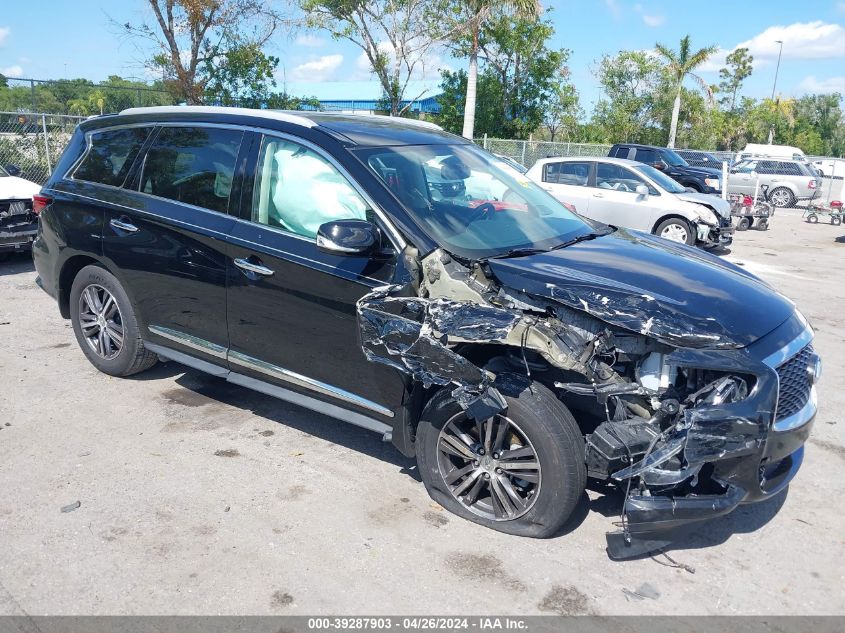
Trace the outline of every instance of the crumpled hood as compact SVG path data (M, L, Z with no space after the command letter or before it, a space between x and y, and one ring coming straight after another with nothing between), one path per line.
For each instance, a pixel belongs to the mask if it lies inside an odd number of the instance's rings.
M794 305L757 277L732 264L694 248L635 231L618 229L613 233L558 250L524 257L488 260L491 270L501 283L515 290L550 299L589 314L610 324L649 336L673 346L709 349L737 348L747 346L774 329L794 313Z
M686 192L684 193L674 194L678 197L686 201L704 205L713 208L720 215L726 218L730 218L730 204L725 200L715 195L692 192Z

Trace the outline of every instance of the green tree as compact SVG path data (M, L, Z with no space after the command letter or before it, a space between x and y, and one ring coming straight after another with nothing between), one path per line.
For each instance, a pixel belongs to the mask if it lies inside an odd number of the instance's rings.
M225 58L226 54L234 49L250 45L260 48L265 44L281 22L279 14L264 0L146 0L155 20L152 24L127 22L122 26L127 34L146 40L154 47L155 52L149 62L152 67L161 70L168 86L176 99L192 104L202 103L208 78L208 70Z
M541 8L538 0L502 0L496 3L489 0L456 0L452 7L453 22L451 32L459 50L466 50L465 39L469 38L468 56L469 62L464 112L464 121L462 135L466 138L472 139L475 132L475 120L477 97L478 67L478 58L480 47L480 36L483 28L492 17L502 10L510 10L518 16L536 19L541 15Z
M205 88L206 100L213 100L223 105L234 105L257 108L262 106L268 99L275 84L274 73L280 61L278 57L266 55L256 43L248 43L228 50L212 61L206 62L206 73L208 78Z
M554 142L559 135L570 141L578 126L578 122L583 114L577 90L570 84L562 83L555 87L545 105L543 113L543 124L549 136L549 140Z
M615 55L605 55L599 62L594 72L602 88L602 95L595 106L590 128L590 139L597 142L652 142L655 136L654 123L655 100L661 83L660 65L654 57L642 51L621 51Z
M727 66L722 68L719 73L721 80L719 86L719 90L726 96L721 99L723 106L729 105L728 111L733 112L736 104L737 94L743 83L752 73L753 69L753 57L749 52L749 48L738 48L726 57L726 62Z
M306 26L328 30L335 39L345 39L355 44L364 52L372 70L379 82L391 115L400 116L410 108L411 103L423 95L414 95L403 107L409 82L422 71L429 51L438 43L443 33L442 0L300 0L300 6L307 13Z
M709 85L699 76L692 72L706 62L708 58L716 52L717 47L709 46L692 53L690 49L691 44L689 34L681 39L679 50L675 51L660 43L655 44L655 49L664 64L664 69L671 79L672 86L675 92L675 98L673 106L668 143L668 147L674 147L676 139L678 120L681 105L682 89L684 81L688 77L692 78L701 88L710 100L712 100L712 91Z

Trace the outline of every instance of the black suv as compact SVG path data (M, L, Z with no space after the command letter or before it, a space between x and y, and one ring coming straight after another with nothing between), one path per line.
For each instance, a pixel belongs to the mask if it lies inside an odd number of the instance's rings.
M669 528L727 513L741 502L766 498L781 491L797 472L816 409L814 383L819 372L811 328L789 301L746 271L692 248L648 235L590 222L574 214L514 169L473 144L423 122L378 117L194 107L131 109L81 123L45 189L34 256L41 286L54 297L88 360L107 375L128 376L166 358L376 432L418 461L421 478L433 499L462 517L510 534L544 537L557 533L582 497L587 476L627 489L624 530L609 535L612 555L623 557L654 548Z
M700 193L721 194L722 186L722 173L721 169L706 167L693 167L673 149L662 147L634 144L614 144L608 156L633 160L650 165L666 174L682 185Z

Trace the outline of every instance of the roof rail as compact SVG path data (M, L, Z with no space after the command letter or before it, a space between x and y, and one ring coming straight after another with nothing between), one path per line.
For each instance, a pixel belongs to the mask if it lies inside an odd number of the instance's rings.
M182 114L186 113L207 114L227 114L272 119L310 128L317 126L315 122L303 116L284 111L264 109L255 109L236 107L212 106L155 106L151 107L136 107L125 109L119 113L122 115L165 114Z

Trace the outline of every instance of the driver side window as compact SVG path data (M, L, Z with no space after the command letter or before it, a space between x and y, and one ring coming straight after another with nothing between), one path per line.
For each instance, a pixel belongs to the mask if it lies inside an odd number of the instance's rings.
M646 182L630 170L615 164L600 163L597 165L596 178L596 187L600 189L607 189L625 192L635 192L638 185L647 185L650 191L653 190Z
M314 238L320 225L335 220L354 219L369 220L368 205L341 173L327 160L309 148L286 139L264 136L260 150L253 193L252 220L258 223L278 228L303 237Z

